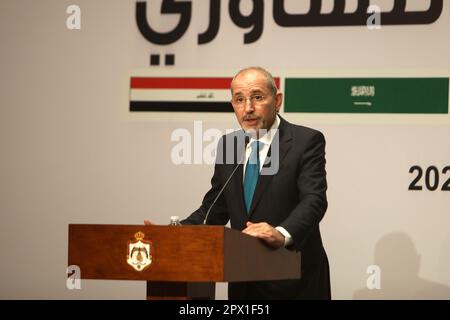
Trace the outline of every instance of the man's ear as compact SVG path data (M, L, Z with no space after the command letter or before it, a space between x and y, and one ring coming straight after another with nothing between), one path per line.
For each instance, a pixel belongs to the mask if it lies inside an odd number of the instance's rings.
M278 91L275 98L276 102L275 107L276 107L276 111L279 112L280 109L282 104L283 98L283 94L279 91Z

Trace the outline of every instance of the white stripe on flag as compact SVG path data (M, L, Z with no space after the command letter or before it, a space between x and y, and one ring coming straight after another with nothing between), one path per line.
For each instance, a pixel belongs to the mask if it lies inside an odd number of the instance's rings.
M185 101L187 102L194 101L198 102L203 101L210 101L227 102L231 100L231 93L229 89L210 90L188 89L184 90L184 89L179 90L177 89L131 89L130 92L130 101Z

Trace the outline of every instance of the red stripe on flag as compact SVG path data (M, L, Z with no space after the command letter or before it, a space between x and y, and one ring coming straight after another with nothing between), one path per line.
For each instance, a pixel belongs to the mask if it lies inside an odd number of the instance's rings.
M138 77L132 77L130 85L131 89L230 89L232 78L160 78ZM277 87L280 88L280 78L276 77L278 78L274 78Z
M131 88L134 89L229 89L231 82L232 78L143 78L131 77Z
M276 77L274 77L274 80L277 88L279 89L280 87L280 78Z

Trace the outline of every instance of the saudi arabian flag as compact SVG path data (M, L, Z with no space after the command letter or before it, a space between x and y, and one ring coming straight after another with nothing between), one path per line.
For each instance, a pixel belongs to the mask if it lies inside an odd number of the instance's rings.
M448 104L449 100L449 78L285 78L285 112L314 113L375 113L422 114L448 114L449 110Z

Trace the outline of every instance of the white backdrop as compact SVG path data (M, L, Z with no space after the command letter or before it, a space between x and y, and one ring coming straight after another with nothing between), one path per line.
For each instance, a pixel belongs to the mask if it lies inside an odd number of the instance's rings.
M161 114L131 115L127 112L128 76L137 73L156 75L230 75L248 65L260 65L280 75L333 77L450 76L450 6L446 1L439 19L434 24L387 26L371 31L364 27L312 27L280 28L272 18L272 1L264 1L264 29L260 39L250 44L243 44L245 29L238 28L230 19L227 0L221 1L220 29L216 38L208 44L197 45L197 35L208 28L208 1L193 1L192 21L185 35L175 43L164 46L151 44L139 34L134 17L135 1L52 1L8 1L0 2L0 39L2 47L0 81L0 249L7 257L0 262L0 298L68 298L118 298L141 299L145 297L145 284L138 282L108 281L83 281L81 290L66 290L67 244L67 224L72 223L105 223L138 224L147 219L166 224L172 214L185 216L197 207L209 185L213 167L206 165L174 165L169 158L174 143L169 138L176 128L193 129L193 120L202 120L203 128L234 129L237 125L232 114ZM337 299L368 298L450 298L450 234L450 192L439 189L450 174L441 171L450 164L449 115L424 115L290 114L284 116L292 122L317 128L326 135L329 208L321 225L325 245L330 260L333 297ZM440 181L438 190L407 191L416 175L408 172L416 164L425 172L431 166L438 168ZM155 29L168 32L178 23L178 17L158 14L161 0L153 0L147 14ZM66 29L67 7L75 3L81 8L81 30ZM381 267L381 290L368 290L366 270L371 264ZM175 66L149 66L149 54L175 54ZM285 3L290 12L307 12L308 1L290 1ZM422 1L408 1L408 10L427 10ZM251 1L241 0L242 13L252 12ZM393 1L370 1L388 11ZM217 290L218 298L226 299L226 287L222 283ZM324 1L324 10L331 10L333 1ZM346 9L355 8L356 1L348 1ZM418 185L425 185L424 175Z

